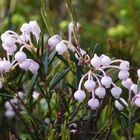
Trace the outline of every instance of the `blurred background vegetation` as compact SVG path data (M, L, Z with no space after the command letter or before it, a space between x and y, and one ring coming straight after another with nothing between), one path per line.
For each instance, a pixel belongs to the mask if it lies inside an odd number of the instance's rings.
M125 59L130 61L132 66L132 73L136 71L136 70L140 65L140 4L140 0L73 0L73 4L75 11L76 19L81 25L81 35L80 39L81 43L81 47L90 53L92 55L94 51L99 54L103 53L108 54L114 57ZM20 32L20 27L22 24L31 20L37 20L40 26L41 26L42 32L48 36L48 33L44 24L41 14L40 10L41 6L41 0L0 0L0 34L7 30L15 30L16 32ZM70 21L70 19L68 14L67 9L63 0L47 0L47 9L50 10L54 28L55 28L55 33L67 35L67 26ZM120 129L116 122L114 122L114 129L112 130L112 134L115 139L121 139L123 140L123 136L120 138L120 132L118 132ZM5 119L5 122L0 122L0 136L3 135L4 129L8 128L7 124ZM140 132L138 132L140 125L136 123L137 130L136 128L134 132L138 139L140 137ZM3 112L5 110L2 105L0 108ZM0 117L3 117L2 114ZM2 121L4 119L0 119Z

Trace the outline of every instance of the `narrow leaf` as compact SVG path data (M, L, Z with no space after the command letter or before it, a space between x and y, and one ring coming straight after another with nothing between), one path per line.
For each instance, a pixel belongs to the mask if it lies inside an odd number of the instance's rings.
M51 91L61 80L69 71L71 68L70 67L64 70L64 71L60 73L56 73L52 80L51 81L49 87Z

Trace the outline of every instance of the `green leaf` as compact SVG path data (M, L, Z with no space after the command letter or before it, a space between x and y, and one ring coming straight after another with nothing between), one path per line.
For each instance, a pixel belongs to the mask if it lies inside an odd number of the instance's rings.
M53 31L52 23L51 19L52 19L50 12L50 11L47 6L46 3L46 1L45 0L41 0L41 6L42 4L41 10L41 14L44 22L48 31L51 36L54 34Z
M31 136L28 134L21 134L20 139L23 140L32 140Z
M140 138L140 130L139 132L140 128L140 124L138 123L136 123L134 129L134 136L135 136L137 140Z
M51 126L50 131L50 137L49 135L48 140L55 140L56 139L55 135L55 131Z
M9 97L14 97L14 95L12 95L5 93L0 93L0 96Z
M32 117L25 111L23 111L19 114L21 114L23 119L25 120L23 121L26 121L29 126L32 127L32 124L36 124Z
M32 97L33 90L35 83L37 79L38 73L36 73L33 77L31 81L31 83L27 92L27 98L30 105L31 105Z
M66 120L63 125L62 123L61 130L61 140L70 140L70 133L68 127L67 129L67 125Z
M65 63L66 66L69 66L68 62L65 60L63 56L56 54L57 58L58 58Z
M129 119L126 114L125 114L121 112L121 114L120 118L121 124L123 128L128 128L129 120Z
M54 59L57 53L55 50L51 53L51 54L48 59L48 65L50 65Z
M140 80L137 81L138 89L137 89L139 93L140 89Z
M104 106L106 107L102 110L101 115L101 119L100 123L101 127L104 127L104 125L108 117L107 113L108 115L108 106Z
M43 65L45 73L46 75L48 71L48 51L46 51L44 55Z
M51 90L61 81L64 76L68 73L71 68L70 67L66 69L62 72L56 73L54 77L53 78L50 83L49 88Z

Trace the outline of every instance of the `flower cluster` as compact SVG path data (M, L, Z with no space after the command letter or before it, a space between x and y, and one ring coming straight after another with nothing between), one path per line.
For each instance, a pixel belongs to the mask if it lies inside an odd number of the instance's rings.
M12 119L15 115L15 109L19 111L17 112L21 112L25 110L26 98L25 93L24 93L21 91L17 92L14 96L15 97L5 102L5 106L4 104L6 111L5 110L5 115L8 119ZM40 93L36 91L33 91L32 94L32 99L33 97L34 101L37 101L39 99L40 95ZM45 102L47 104L44 100L44 98L40 98L40 105L41 103L43 104Z
M99 99L103 99L105 97L106 93L106 89L111 88L111 92L112 96L116 99L120 98L121 92L122 94L122 89L115 84L110 76L105 73L106 69L112 68L116 68L120 70L118 76L119 79L123 81L127 79L129 76L129 72L127 71L131 68L129 68L129 62L127 61L121 60L119 59L113 60L112 61L110 57L103 54L99 57L96 53L93 58L92 58L90 62L92 70L90 70L81 78L78 89L74 94L75 99L79 101L77 102L82 102L86 97L85 91L81 88L82 84L82 81L83 83L84 79L88 79L84 82L84 87L87 91L92 93L92 98L88 101L88 105L94 110L98 108L99 106ZM119 66L118 64L119 62ZM121 74L122 73L124 74Z
M36 21L31 21L28 23L24 23L20 29L20 31L23 33L20 35L19 36L16 32L9 30L5 32L1 35L2 45L3 48L6 52L6 57L0 59L0 73L2 74L8 72L13 69L17 66L18 66L22 69L26 71L28 70L32 72L34 74L38 71L39 67L39 64L33 60L28 58L27 57L26 53L23 50L24 48L30 51L35 48L34 47L31 38L31 34L35 37L37 44L38 42L41 30L40 29ZM2 86L1 81L0 83L0 89ZM18 48L19 46L19 50Z
M58 35L54 35L48 39L48 44L51 50L55 50L59 53L58 54L62 55L69 49L74 52L76 53L77 57L78 58L83 55L87 53L83 50L81 49L77 50L79 49L76 48L75 47L72 43L72 35L74 27L74 25L71 21L71 23L69 23L68 28L68 41L66 40L62 40L62 38ZM76 25L76 28L77 34L80 27L80 25L78 22Z
M128 104L124 99L120 97L122 93L122 89L114 83L111 77L107 75L105 71L110 68L115 68L119 70L118 77L118 79L122 81L121 84L121 85L127 89L128 89L128 100L132 103L130 104L134 104L138 107L140 107L140 94L138 90L138 85L133 83L131 79L130 77L129 79L129 73L130 65L128 61L120 60L121 59L112 60L107 56L103 54L100 57L95 54L93 58L91 60L91 66L93 67L94 71L91 70L88 72L81 78L78 89L74 94L74 98L80 102L81 102L86 98L86 94L84 90L82 90L81 85L82 87L82 83L87 76L87 80L84 83L84 87L87 91L92 93L92 97L88 102L88 106L92 108L91 109L95 110L96 109L99 107L99 99L103 99L106 94L106 89L111 88L111 91L110 91L112 95L115 99L115 106L118 110L122 110L123 108L128 106ZM137 73L140 80L140 70L137 71ZM132 93L134 94L134 98L132 98ZM101 72L101 74L100 75L97 73Z
M12 119L15 115L14 107L16 110L17 108L19 112L20 111L24 110L24 106L22 105L21 100L22 102L25 96L25 94L23 92L19 91L15 96L15 97L10 100L5 102L5 106L6 112L5 110L5 115L8 119Z
M130 66L129 62L124 60L118 59L113 60L109 56L102 54L100 57L96 54L94 54L93 58L90 58L86 51L73 45L72 41L72 37L73 25L71 22L68 27L68 41L66 40L62 40L62 39L59 35L55 35L49 38L48 40L48 44L52 50L56 49L56 51L59 55L63 55L69 49L74 53L76 58L79 62L84 59L84 64L87 64L90 69L87 73L82 76L79 83L78 90L74 93L74 97L78 102L82 102L86 98L86 94L85 90L91 93L91 98L88 102L88 106L92 109L94 110L98 108L100 104L100 100L104 98L106 94L106 89L110 89L111 94L115 99L115 106L118 110L122 110L123 108L128 106L128 104L124 99L120 97L122 93L122 88L118 86L113 82L112 77L107 74L106 71L107 70L111 68L119 70L118 75L118 79L121 80L121 85L127 89L128 89L129 95L128 93L128 98L131 103L136 105L136 106L140 107L140 94L138 91L138 86L132 82L132 81L129 76L130 76L129 70ZM138 75L140 81L140 70L137 71ZM131 97L132 92L135 94L134 98ZM78 24L77 27L75 28L78 28ZM86 59L83 58L85 57ZM83 87L81 86L84 85Z

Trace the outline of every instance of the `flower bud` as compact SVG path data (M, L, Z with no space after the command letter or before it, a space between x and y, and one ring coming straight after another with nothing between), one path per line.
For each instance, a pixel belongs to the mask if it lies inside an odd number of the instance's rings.
M100 87L100 85L97 89L96 87L95 93L99 98L103 99L106 93L106 91L104 87Z
M137 98L134 100L134 104L138 107L140 107L140 98Z
M130 75L128 71L120 71L118 75L119 79L122 80L126 80L129 76Z
M1 73L5 72L9 72L10 68L11 68L11 65L10 61L6 60L2 60L1 62L0 60L0 72L3 72Z
M117 100L115 102L115 107L119 110L123 110L124 106ZM122 98L120 98L121 102L125 105L128 106L127 102Z
M39 64L34 61L31 61L29 68L30 71L34 74L36 74L37 73L39 68Z
M38 44L39 37L41 32L41 30L37 22L38 21L31 21L30 20L29 25L32 33L35 37Z
M24 34L20 35L18 40L17 40L19 44L23 44L23 42L28 42L30 38L27 34Z
M24 34L29 34L31 31L31 29L28 23L25 23L21 26L20 31Z
M11 105L7 100L4 105L4 107L8 110L12 110L13 109Z
M74 93L74 97L77 101L78 99L78 102L82 102L85 98L86 96L84 91L82 90L78 90Z
M113 97L118 98L119 98L122 92L122 89L119 87L114 87L111 89L111 93Z
M94 56L91 60L91 64L94 68L95 66L95 69L99 69L100 65L101 67L102 61L101 63L101 58L96 55L98 54L94 54Z
M70 43L72 41L72 37L73 27L73 23L71 21L68 25L68 39Z
M0 81L0 90L2 87L2 81Z
M121 71L128 71L130 69L130 65L128 61L123 61L120 63L120 67Z
M14 98L10 100L12 104L16 107L18 104L18 99L16 98Z
M44 122L48 125L50 124L50 118L45 118Z
M103 76L105 77L102 77L101 81L102 85L103 85L107 88L110 87L110 86L112 82L112 81L111 77L107 76Z
M133 102L138 98L140 98L140 93L137 94L133 97L132 102Z
M2 34L1 35L1 39L3 43L5 39L9 36L9 32L7 31L5 32Z
M138 69L137 72L138 77L140 80L140 69Z
M111 64L111 60L110 57L109 57L105 55L101 55L101 61L103 66L107 67Z
M5 116L10 119L14 117L15 116L15 112L12 110L8 110L5 112Z
M88 91L92 91L95 87L96 86L96 82L92 80L87 80L84 84L84 86Z
M58 54L63 55L63 53L67 51L67 47L62 41L56 45L56 48L55 48L58 53Z
M34 100L38 100L40 94L38 92L34 91L33 90L32 98L33 96Z
M8 47L10 47L14 45L15 45L16 41L16 40L9 35L10 36L6 37L3 41L3 44Z
M21 91L20 91L16 94L18 98L19 96L22 100L25 96L25 94Z
M135 94L139 93L138 92L138 86L136 84L132 84L130 88L133 92Z
M31 61L27 59L26 60L19 64L19 67L24 70L27 71L29 69Z
M60 36L59 35L56 35L52 36L52 37L48 39L48 45L49 45L51 50L54 50L57 44L60 43L61 39L62 40Z
M10 47L8 47L3 44L2 45L3 49L6 50L7 54L10 55L14 55L12 54L16 51L17 47L18 46L14 45Z
M19 63L21 63L26 60L27 56L26 55L23 51L18 51L15 55L15 60Z
M121 83L126 89L130 89L130 87L131 87L133 83L131 79L129 78L128 77L126 81L122 81L122 83Z
M88 106L91 107L92 110L96 110L99 106L99 100L95 98L93 98L88 101Z

